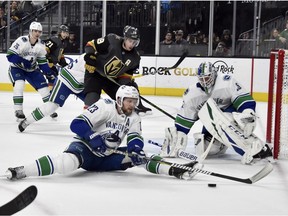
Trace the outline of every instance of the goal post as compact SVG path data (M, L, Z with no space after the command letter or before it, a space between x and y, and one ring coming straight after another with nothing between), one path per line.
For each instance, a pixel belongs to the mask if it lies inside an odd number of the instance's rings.
M273 153L275 159L282 158L288 158L288 50L279 49L281 50L272 50L270 53L269 81L268 94L267 119L266 143L273 143L274 155Z

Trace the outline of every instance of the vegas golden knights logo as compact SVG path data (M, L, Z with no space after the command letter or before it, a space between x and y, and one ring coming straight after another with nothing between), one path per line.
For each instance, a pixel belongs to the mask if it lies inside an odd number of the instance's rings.
M104 66L104 71L107 76L112 77L117 77L117 76L123 68L124 66L123 62L120 60L115 56L113 57L112 57L110 61L107 62Z

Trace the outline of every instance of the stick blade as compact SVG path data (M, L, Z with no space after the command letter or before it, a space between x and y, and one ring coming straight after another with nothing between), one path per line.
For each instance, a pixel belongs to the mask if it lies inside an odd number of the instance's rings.
M260 171L250 178L248 179L250 179L252 184L260 180L265 177L270 173L273 171L273 166L269 161L265 166L265 167L260 170Z
M0 215L11 215L16 213L20 211L29 205L34 201L36 197L38 192L36 186L32 185L27 188L12 200L4 205L0 207Z

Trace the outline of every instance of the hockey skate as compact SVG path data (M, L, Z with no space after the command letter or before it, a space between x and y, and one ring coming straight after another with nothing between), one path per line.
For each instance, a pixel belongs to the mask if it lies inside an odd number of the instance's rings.
M26 119L26 118L20 122L18 126L19 131L22 132L27 128L29 124Z
M24 171L24 166L20 166L18 167L12 168L8 168L7 172L6 170L6 175L9 180L16 180L21 179L26 177L25 170Z
M271 162L274 162L272 151L270 147L269 148L268 144L265 144L265 145L261 151L252 157L257 160L260 159L266 159Z
M55 112L53 113L49 116L53 119L57 118L58 116L59 115Z
M16 110L15 113L15 117L18 119L25 119L25 114L24 116L23 110Z
M198 173L193 171L189 171L176 167L171 167L171 169L169 171L169 175L172 175L179 179L190 180ZM197 162L199 161L195 161L185 164L182 165L185 166L198 169L202 169L204 165L199 163Z

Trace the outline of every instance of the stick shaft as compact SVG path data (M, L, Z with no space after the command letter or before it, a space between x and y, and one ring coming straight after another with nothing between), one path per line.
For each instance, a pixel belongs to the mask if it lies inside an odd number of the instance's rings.
M161 164L163 164L168 165L172 167L176 167L181 169L189 171L194 172L200 173L205 175L209 175L234 181L240 182L242 183L251 184L256 182L268 175L273 169L273 167L271 163L267 163L264 168L263 168L258 172L256 174L249 178L244 179L233 176L221 174L219 173L208 171L202 169L194 168L189 167L181 164L173 163L163 160L159 161L149 157L145 157L146 160L149 161L155 161ZM111 152L118 154L120 154L125 155L130 157L134 155L131 153L120 151L116 149L111 149Z

